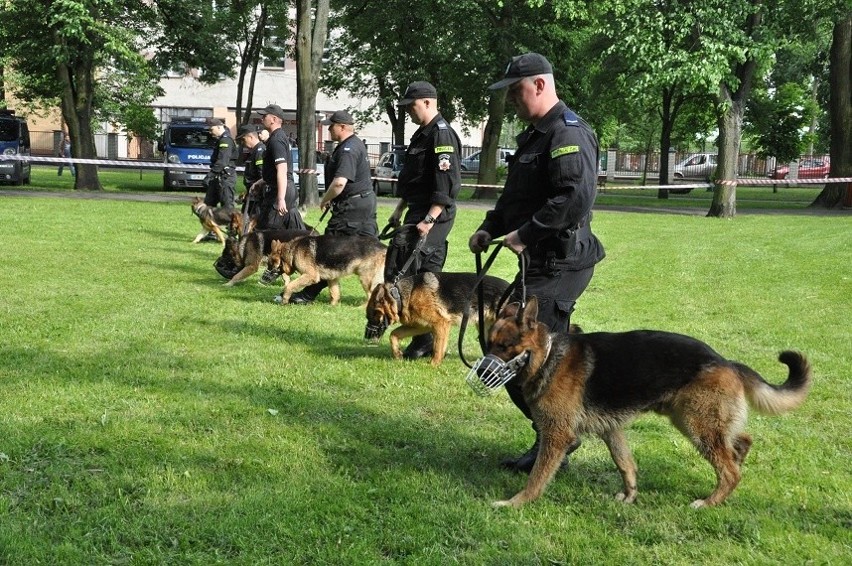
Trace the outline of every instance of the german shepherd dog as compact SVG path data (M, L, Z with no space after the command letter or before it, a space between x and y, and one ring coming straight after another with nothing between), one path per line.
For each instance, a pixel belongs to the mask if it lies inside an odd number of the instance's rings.
M277 230L256 231L250 232L239 239L228 238L223 254L223 258L227 255L230 262L226 264L232 266L230 270L220 271L223 276L230 276L229 281L224 285L233 286L258 271L264 257L270 256L273 241L287 241L300 237L318 234L312 230L301 230L275 229Z
M503 362L520 360L524 365L512 379L518 379L541 439L540 449L525 488L507 501L498 501L493 505L518 507L539 497L555 474L568 448L581 434L592 433L603 439L622 477L624 488L615 498L629 504L637 498L636 466L622 429L639 414L651 411L667 416L714 468L717 478L716 488L708 497L692 502L693 509L721 504L740 482L742 464L753 442L743 431L749 405L762 414L778 415L794 409L804 401L811 383L811 370L805 355L791 351L781 352L778 359L789 368L788 378L781 386L770 385L756 372L740 362L728 360L699 340L687 336L660 331L644 330L616 333L552 334L546 326L536 321L538 308L534 297L523 310L514 305L505 308L489 335L489 354Z
M364 337L378 342L389 324L401 323L390 335L390 342L393 358L402 359L400 340L429 332L434 333L434 343L431 364L435 366L441 365L448 346L451 325L458 326L474 294L474 286L479 276L472 273L433 273L428 272L402 278L396 283L383 283L373 289L366 308L367 326ZM482 280L486 333L497 317L498 302L510 283L496 277L487 276ZM476 324L478 317L478 300L474 300L470 310L470 320Z
M273 241L267 264L267 272L276 271L288 276L298 271L300 276L286 284L281 294L281 304L287 304L292 294L299 291L309 285L317 283L322 280L328 282L332 305L338 304L340 296L339 281L342 277L357 274L368 298L372 289L383 281L383 273L387 248L374 237L366 236L325 234L320 236L305 236L286 241Z
M207 233L214 232L221 243L224 245L226 241L226 237L221 228L224 226L230 226L232 222L232 215L235 211L231 209L206 206L202 197L194 197L191 204L192 212L197 216L202 227L202 230L193 241L193 243L199 243Z

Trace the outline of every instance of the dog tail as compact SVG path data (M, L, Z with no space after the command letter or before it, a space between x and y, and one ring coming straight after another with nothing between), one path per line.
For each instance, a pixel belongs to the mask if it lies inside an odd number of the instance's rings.
M776 386L766 382L757 372L741 363L733 362L737 372L745 387L746 395L750 405L758 412L769 415L778 415L794 409L801 405L805 399L811 384L811 368L807 359L802 353L791 351L782 351L778 358L780 362L788 366L789 370L788 378L783 384Z

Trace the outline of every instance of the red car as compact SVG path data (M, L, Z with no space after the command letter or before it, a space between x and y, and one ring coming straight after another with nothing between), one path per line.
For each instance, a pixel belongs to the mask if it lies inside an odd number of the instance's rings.
M798 178L802 179L821 178L827 178L830 170L830 160L828 156L816 158L806 158L799 161ZM769 177L773 179L785 179L789 172L789 165L777 166L774 172L770 173Z

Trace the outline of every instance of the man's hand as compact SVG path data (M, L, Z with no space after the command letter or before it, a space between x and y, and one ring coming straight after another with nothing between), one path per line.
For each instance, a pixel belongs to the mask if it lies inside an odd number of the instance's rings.
M284 196L279 196L276 201L275 208L279 215L283 216L283 215L287 214L288 210L286 204L286 200Z
M434 225L434 222L430 223L426 223L425 221L420 221L416 226L418 232L421 237L425 237L430 231Z
M395 228L399 227L401 223L402 210L398 208L394 210L394 211L389 218L388 223Z
M491 235L487 232L483 230L478 230L469 238L469 248L472 253L481 253L487 251L492 239Z
M526 247L526 245L522 243L518 235L517 229L516 230L504 236L503 243L504 246L509 248L517 255L521 254Z

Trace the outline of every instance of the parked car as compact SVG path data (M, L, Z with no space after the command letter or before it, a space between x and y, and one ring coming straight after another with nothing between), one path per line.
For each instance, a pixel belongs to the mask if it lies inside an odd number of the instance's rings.
M373 188L377 195L386 194L397 197L396 182L388 179L394 179L398 178L400 172L405 158L405 147L395 147L390 151L386 152L381 155L374 171L374 176L384 180L374 179L373 184Z
M830 158L827 156L823 157L802 159L799 164L798 173L798 178L802 179L823 178L827 178L830 171ZM776 179L785 179L789 173L789 165L782 165L776 167L774 171L769 174L769 178Z
M691 155L674 166L674 176L675 180L693 179L709 181L715 171L717 164L717 155L710 153L700 153Z
M460 165L462 171L479 172L481 151L478 151L461 160ZM506 158L514 154L514 150L506 148L498 148L498 155L497 164L505 163Z
M299 168L299 149L296 147L291 147L291 159L294 175L294 181L296 189L299 190L300 176L298 173ZM321 194L325 192L324 164L320 161L319 154L316 163L316 169L318 170L317 181L318 192Z

